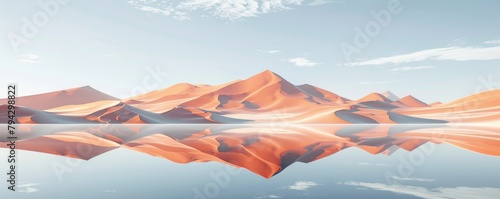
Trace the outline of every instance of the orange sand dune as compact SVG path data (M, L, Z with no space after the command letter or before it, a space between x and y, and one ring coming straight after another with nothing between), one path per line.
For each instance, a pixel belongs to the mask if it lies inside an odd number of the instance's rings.
M167 112L162 114L158 114L150 112L145 111L123 103L120 103L115 105L98 111L85 116L87 120L102 123L130 123L134 124L141 123L149 123L147 124L156 123L208 123L217 122L211 118L212 114L195 108L175 108ZM221 120L225 118L221 118Z
M90 102L90 103L75 105L67 105L49 109L47 109L44 111L60 115L75 116L85 116L97 111L119 104L121 102L118 100L101 100L103 101Z
M451 102L431 107L415 108L404 108L393 110L395 112L401 114L424 118L444 120L455 123L463 122L472 123L496 123L500 122L500 90L493 90L479 93Z
M466 109L485 109L493 107L497 107L500 106L500 89L496 89L498 90L491 90L478 93L444 104L441 106L450 107L463 107Z
M183 83L181 84L177 84L168 88L147 93L134 97L122 100L127 104L129 104L141 109L152 112L157 113L163 113L168 111L178 106L183 103L197 98L201 96L215 91L231 83L221 85L217 86L200 86Z
M188 107L194 107L210 111L220 111L231 110L238 111L265 112L274 111L286 108L290 111L299 112L305 109L316 107L320 104L343 104L347 99L321 89L308 86L297 87L287 81L278 75L270 71L266 71L244 80L240 80L217 86L207 86L199 87L192 85L182 84L173 86L164 90L156 91L128 99L125 102L139 108L157 113L163 113L177 106Z
M289 123L363 124L368 123L381 123L385 124L402 123L500 123L500 89L476 94L445 104L430 106L410 95L400 99L391 92L377 93L372 93L358 100L351 100L320 88L307 84L297 86L289 82L282 77L270 71L264 71L247 79L235 81L215 86L208 85L183 83L123 100L119 100L88 87L77 88L37 95L18 98L19 112L15 121L22 124L103 123L146 124L175 123L266 123L270 122ZM0 104L0 123L7 123L7 112L6 99L1 99Z
M437 106L442 104L444 103L438 101L436 102L430 103L429 106L434 106L432 107Z
M374 92L358 100L355 101L358 102L362 102L375 101L379 101L387 103L391 103L394 102L383 95L379 93L376 93Z
M84 104L104 100L118 100L118 99L108 95L96 90L89 86L74 88L70 89L47 93L29 96L22 97L18 97L16 101L16 106L23 106L38 110L42 110L69 105ZM7 99L0 99L0 104L7 104Z
M89 121L84 118L80 117L72 116L60 115L53 113L37 110L25 107L14 106L16 112L16 116L13 120L18 124L54 124L77 123L83 123L81 124L94 123L91 121ZM8 108L7 105L0 105L0 123L4 124L8 122L9 118L7 117L8 111L7 113Z
M346 106L342 107L327 107L320 109L316 109L309 112L282 119L291 123L319 124L323 123L330 124L346 124L369 123L381 123L388 124L397 123L397 120L393 121L389 116L387 110L376 110L363 108L356 106Z

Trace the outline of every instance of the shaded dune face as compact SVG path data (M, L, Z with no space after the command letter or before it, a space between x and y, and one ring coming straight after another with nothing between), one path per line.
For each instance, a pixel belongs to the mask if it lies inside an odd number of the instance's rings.
M301 85L297 86L297 88L311 96L311 100L318 101L320 102L318 103L331 104L345 104L349 102L350 100L328 91L308 84L303 84L305 85Z
M407 107L427 107L431 106L427 104L414 97L410 95L407 96L396 101L395 103L397 103Z
M16 109L16 122L23 124L83 124L88 123L129 124L214 123L228 124L241 123L273 123L320 124L365 124L378 123L382 124L449 123L500 123L500 90L487 91L469 96L444 104L435 104L429 105L411 95L401 98L388 91L383 93L372 93L357 100L351 100L323 89L307 84L297 86L289 82L282 77L270 71L265 71L244 80L239 80L219 85L196 85L185 83L177 84L167 88L120 100L87 86L42 94L17 98ZM0 123L7 123L7 99L0 99Z
M269 178L283 171L289 166L296 162L306 163L315 161L352 147L361 149L371 154L389 155L398 150L412 151L427 143L436 144L445 143L478 153L500 157L500 130L498 126L463 126L457 127L438 125L427 126L423 125L287 125L280 127L273 127L266 125L214 125L210 126L200 125L181 126L177 125L30 125L24 125L18 132L21 140L17 142L19 149L39 152L87 160L120 147L163 158L177 163L206 162L213 161L237 167L245 168L262 177ZM6 148L7 140L1 140L0 147Z

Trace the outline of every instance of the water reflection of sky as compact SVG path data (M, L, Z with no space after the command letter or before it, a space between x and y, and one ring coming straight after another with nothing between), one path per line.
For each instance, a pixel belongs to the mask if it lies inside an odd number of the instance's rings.
M500 194L500 158L481 154L446 144L437 145L429 143L411 152L399 150L391 155L373 155L359 148L349 148L322 159L309 163L295 163L274 177L267 179L245 169L235 169L224 164L215 162L180 164L164 159L126 149L113 150L86 161L35 152L19 151L19 184L17 193L8 192L5 188L1 189L1 195L7 198L92 198L211 198L384 198L498 198ZM7 157L7 149L0 149L0 157Z

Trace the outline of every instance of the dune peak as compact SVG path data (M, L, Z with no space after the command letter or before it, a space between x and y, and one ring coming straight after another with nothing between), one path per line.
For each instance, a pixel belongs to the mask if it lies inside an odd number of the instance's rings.
M381 93L380 94L393 101L396 101L400 99L399 97L390 91L386 91Z
M270 70L266 70L253 76L254 77L266 77L271 78L276 77L282 79L284 79L279 75Z
M381 94L376 92L374 92L356 101L361 102L374 101L389 102L393 102L393 101Z

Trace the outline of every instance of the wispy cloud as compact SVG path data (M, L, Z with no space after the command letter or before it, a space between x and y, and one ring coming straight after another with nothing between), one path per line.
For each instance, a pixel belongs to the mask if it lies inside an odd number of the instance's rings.
M463 37L461 38L457 38L455 39L446 46L462 46L466 44L466 42L467 38Z
M38 186L40 184L38 183L28 183L24 184L21 184L17 185L17 190L18 192L29 193L37 192L39 190L34 186Z
M492 199L496 199L500 194L500 188L482 187L466 187L444 188L429 189L424 187L412 186L396 184L392 185L377 183L353 182L345 182L344 185L347 185L367 188L380 191L387 191L399 194L403 194L426 199L448 199L453 198L470 199L475 198Z
M485 44L500 44L500 39L496 39L498 40L493 40L482 42Z
M24 55L19 55L17 61L17 62L21 63L34 64L42 63L39 60L40 56L35 54L28 54Z
M418 70L427 69L431 69L435 67L433 66L410 66L406 67L400 67L391 69L390 71L411 71Z
M435 181L434 179L418 178L412 178L404 177L396 176L392 176L393 179L401 181L411 181L426 182L431 182Z
M297 58L292 58L287 61L291 63L299 67L311 67L317 65L317 63L310 60L305 57L295 57Z
M299 181L292 185L290 185L289 184L288 189L293 190L302 191L306 191L310 188L318 185L317 183L310 181Z
M283 198L281 196L275 195L268 195L264 196L259 196L253 197L257 199L261 199L276 198Z
M281 51L279 50L257 50L257 53L260 54L274 54L281 53Z
M307 4L311 6L315 6L322 5L332 3L345 3L345 1L341 1L325 0L314 0L311 2Z
M159 1L133 0L129 0L127 3L139 10L147 12L151 14L159 14L167 16L171 16L175 19L182 20L190 20L189 13L197 11L208 12L211 16L233 20L248 17L255 17L259 15L285 10L289 10L295 7L305 4L312 6L316 6L331 3L342 3L345 1L321 0L313 0L308 3L304 3L304 0L184 0L179 2L175 2L167 0Z
M414 62L428 60L442 60L461 61L484 60L493 60L500 59L500 46L489 47L473 46L465 47L453 46L451 47L437 48L418 51L406 54L402 54L393 56L379 58L358 62L347 63L346 66L360 66L375 65L394 64L398 64Z
M145 5L141 6L137 6L136 8L143 11L149 12L155 14L162 14L167 16L171 15L174 10L173 8L169 6L162 8L154 7L150 6L146 6Z
M202 10L207 11L213 16L221 18L233 19L237 19L245 17L254 17L261 13L262 8L259 9L259 5L258 1L252 0L242 1L206 0L188 0L180 3L177 8L190 11Z
M135 0L131 0L126 3L131 5L135 8L142 11L146 12L150 14L160 14L166 16L172 16L172 18L179 20L187 20L191 19L187 16L187 13L178 10L174 7L170 1L153 1Z

